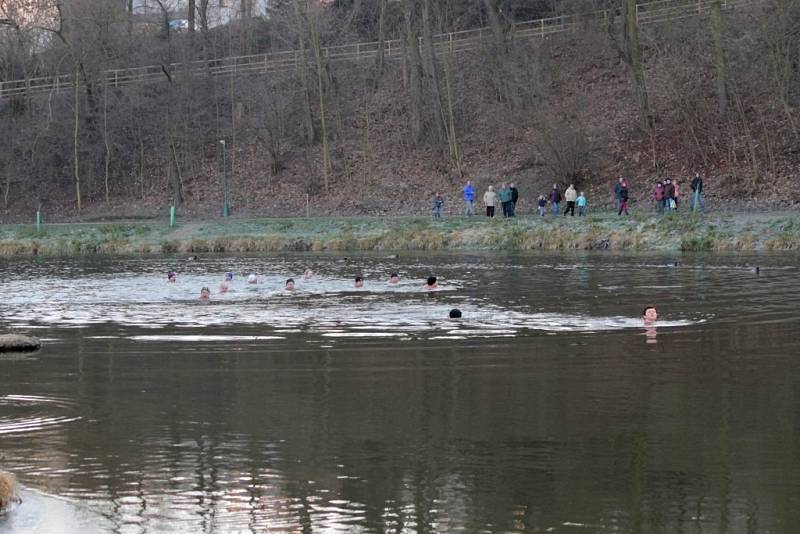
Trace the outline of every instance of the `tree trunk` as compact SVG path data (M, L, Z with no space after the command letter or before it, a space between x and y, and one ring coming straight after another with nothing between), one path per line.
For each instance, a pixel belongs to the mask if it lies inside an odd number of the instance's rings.
M632 71L639 110L641 125L645 132L651 132L652 122L650 114L648 93L644 71L641 58L641 52L637 14L637 0L623 0L624 35L625 45L624 57Z
M74 78L74 135L73 139L74 151L74 176L76 191L76 202L78 214L80 215L82 206L81 201L80 179L79 166L79 120L80 116L79 109L79 67L76 66Z
M107 100L108 88L106 84L104 87L103 112L103 136L105 152L104 165L104 175L105 197L106 204L110 203L109 172L111 154L108 133L107 106Z
M311 43L313 49L316 65L317 81L318 103L319 108L323 154L323 176L324 186L327 191L329 185L329 175L332 169L328 139L326 113L325 96L326 92L325 81L325 66L324 66L317 22L317 15L313 13L308 13L308 18Z
M410 127L412 140L417 147L422 140L423 128L423 109L422 80L422 71L418 32L414 20L414 6L415 0L405 0L403 5L404 9L406 52L406 60L408 75L408 88L411 99L411 110Z
M384 47L385 45L385 15L387 4L387 0L379 0L378 37L378 49L376 55L374 90L378 88L383 75L385 59Z
M492 33L493 38L486 50L488 50L490 60L487 66L492 69L494 74L491 78L499 102L510 103L511 100L507 77L507 62L509 50L504 31L501 23L499 7L497 0L483 0Z
M455 115L453 103L454 99L451 74L452 70L452 55L448 55L445 61L445 71L444 69L446 91L447 111L448 121L447 126L448 142L452 164L459 176L463 178L464 172L459 148L457 138L455 123Z
M433 127L433 134L436 141L440 141L444 138L447 131L447 123L442 105L442 97L433 39L430 17L430 0L423 0L422 18L423 26L423 36L425 56L424 64L432 95L430 99L433 107L431 114Z
M721 0L715 0L712 5L711 16L711 25L714 41L714 61L716 73L716 81L719 112L722 114L726 113L728 106L727 79L727 72L723 46L724 42L721 7Z
M200 22L200 27L202 32L207 34L209 28L208 21L208 12L209 0L199 0L199 7L198 14Z
M196 11L196 0L188 0L188 11L187 15L189 28L188 29L191 34L195 33Z
M297 64L303 98L303 124L305 132L306 143L310 145L314 142L315 136L315 132L312 118L310 88L306 49L305 46L305 38L303 34L305 27L304 18L300 8L300 1L293 1L299 42Z

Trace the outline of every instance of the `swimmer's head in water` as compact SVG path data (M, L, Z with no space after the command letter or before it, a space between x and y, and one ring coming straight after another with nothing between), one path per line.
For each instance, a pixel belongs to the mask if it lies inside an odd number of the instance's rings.
M248 277L247 282L250 284L256 284L257 282L257 276L253 273L251 273Z
M313 276L313 271L310 269L306 269L303 276L304 279L311 279Z
M167 273L168 282L175 282L176 280L176 273L171 271Z
M286 280L285 285L285 289L288 290L294 290L295 286L295 283L293 279L291 278L290 278Z
M437 277L433 276L431 276L427 278L427 284L426 282L427 287L436 287L437 285Z
M451 311L450 309L449 316L451 318L461 318L462 316L462 312L458 309L452 309Z
M652 306L647 306L643 311L643 318L645 322L650 323L655 322L658 316L656 307Z
M225 275L225 280L228 281L232 281L234 276L234 273L232 272L226 272Z
M356 288L360 288L363 287L364 283L363 279L361 276L357 276L354 281L354 285Z
M400 279L400 277L398 273L394 272L395 273L391 273L389 281L391 283L399 283Z
M203 287L201 290L200 294L200 298L203 299L208 299L210 296L210 291L208 287Z

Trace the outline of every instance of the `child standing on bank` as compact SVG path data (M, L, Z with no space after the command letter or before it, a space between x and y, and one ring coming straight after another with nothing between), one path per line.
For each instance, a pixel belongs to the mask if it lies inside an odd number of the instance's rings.
M541 195L538 198L537 205L539 213L542 217L544 217L546 212L547 200L545 196Z
M585 216L586 212L587 200L583 192L580 192L580 194L576 201L576 204L578 208L578 216Z
M433 219L441 219L442 215L444 200L441 192L436 192L433 199Z

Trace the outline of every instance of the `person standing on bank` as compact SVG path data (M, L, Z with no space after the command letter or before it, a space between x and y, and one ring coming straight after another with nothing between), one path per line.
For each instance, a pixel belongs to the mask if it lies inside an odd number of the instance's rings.
M675 189L672 183L671 179L667 178L664 183L664 195L663 202L665 210L669 211L673 210L675 205L674 201L674 197Z
M468 180L464 188L463 192L463 196L465 204L465 216L470 216L474 215L474 203L476 196L475 191L472 185L470 180Z
M620 201L618 213L618 216L622 216L623 211L627 217L629 215L628 208L629 193L628 188L626 182L621 182L620 195Z
M499 190L497 195L502 207L503 217L509 217L511 197L511 192L508 187L507 183L503 183L501 189Z
M692 211L704 211L704 198L703 189L704 185L703 180L697 171L691 182L690 186L692 193L692 199L691 201Z
M519 198L519 194L518 190L515 185L515 183L511 183L509 190L511 195L510 200L510 212L509 216L514 217L515 215L516 205Z
M653 193L653 198L655 202L656 208L656 213L660 215L664 213L664 187L661 181L657 181L655 189Z
M486 206L486 217L494 218L495 206L497 199L497 195L494 191L493 186L490 185L484 195L483 198L484 205Z
M585 216L586 212L587 200L582 191L577 199L576 203L578 207L578 216Z
M540 216L544 217L546 213L547 198L543 195L539 195L538 199L537 200L537 205Z
M574 184L570 184L570 185L565 192L564 196L567 205L564 212L564 216L566 216L568 212L574 217L575 213L575 203L577 199L577 192L574 187Z
M624 183L624 179L621 175L618 180L613 189L615 197L615 210L619 210L621 200L620 196L620 192Z
M444 199L441 192L436 192L433 199L432 206L433 210L432 215L434 219L442 219L442 214L444 202Z
M549 195L549 200L552 206L552 211L553 215L559 215L560 205L562 197L557 184L554 184L552 189Z

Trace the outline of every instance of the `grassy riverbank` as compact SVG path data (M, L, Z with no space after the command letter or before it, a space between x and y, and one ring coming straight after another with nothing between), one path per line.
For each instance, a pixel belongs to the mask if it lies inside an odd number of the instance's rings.
M38 234L32 225L0 225L0 256L33 255L50 255L214 253L235 253L299 251L488 250L553 250L566 249L593 250L600 249L646 251L652 250L671 251L761 251L800 250L800 217L796 214L739 214L705 215L676 213L662 217L638 214L630 218L619 218L612 214L592 215L588 217L520 217L512 220L457 217L434 221L428 218L353 218L235 219L185 223L170 229L164 222L96 223L45 225Z

